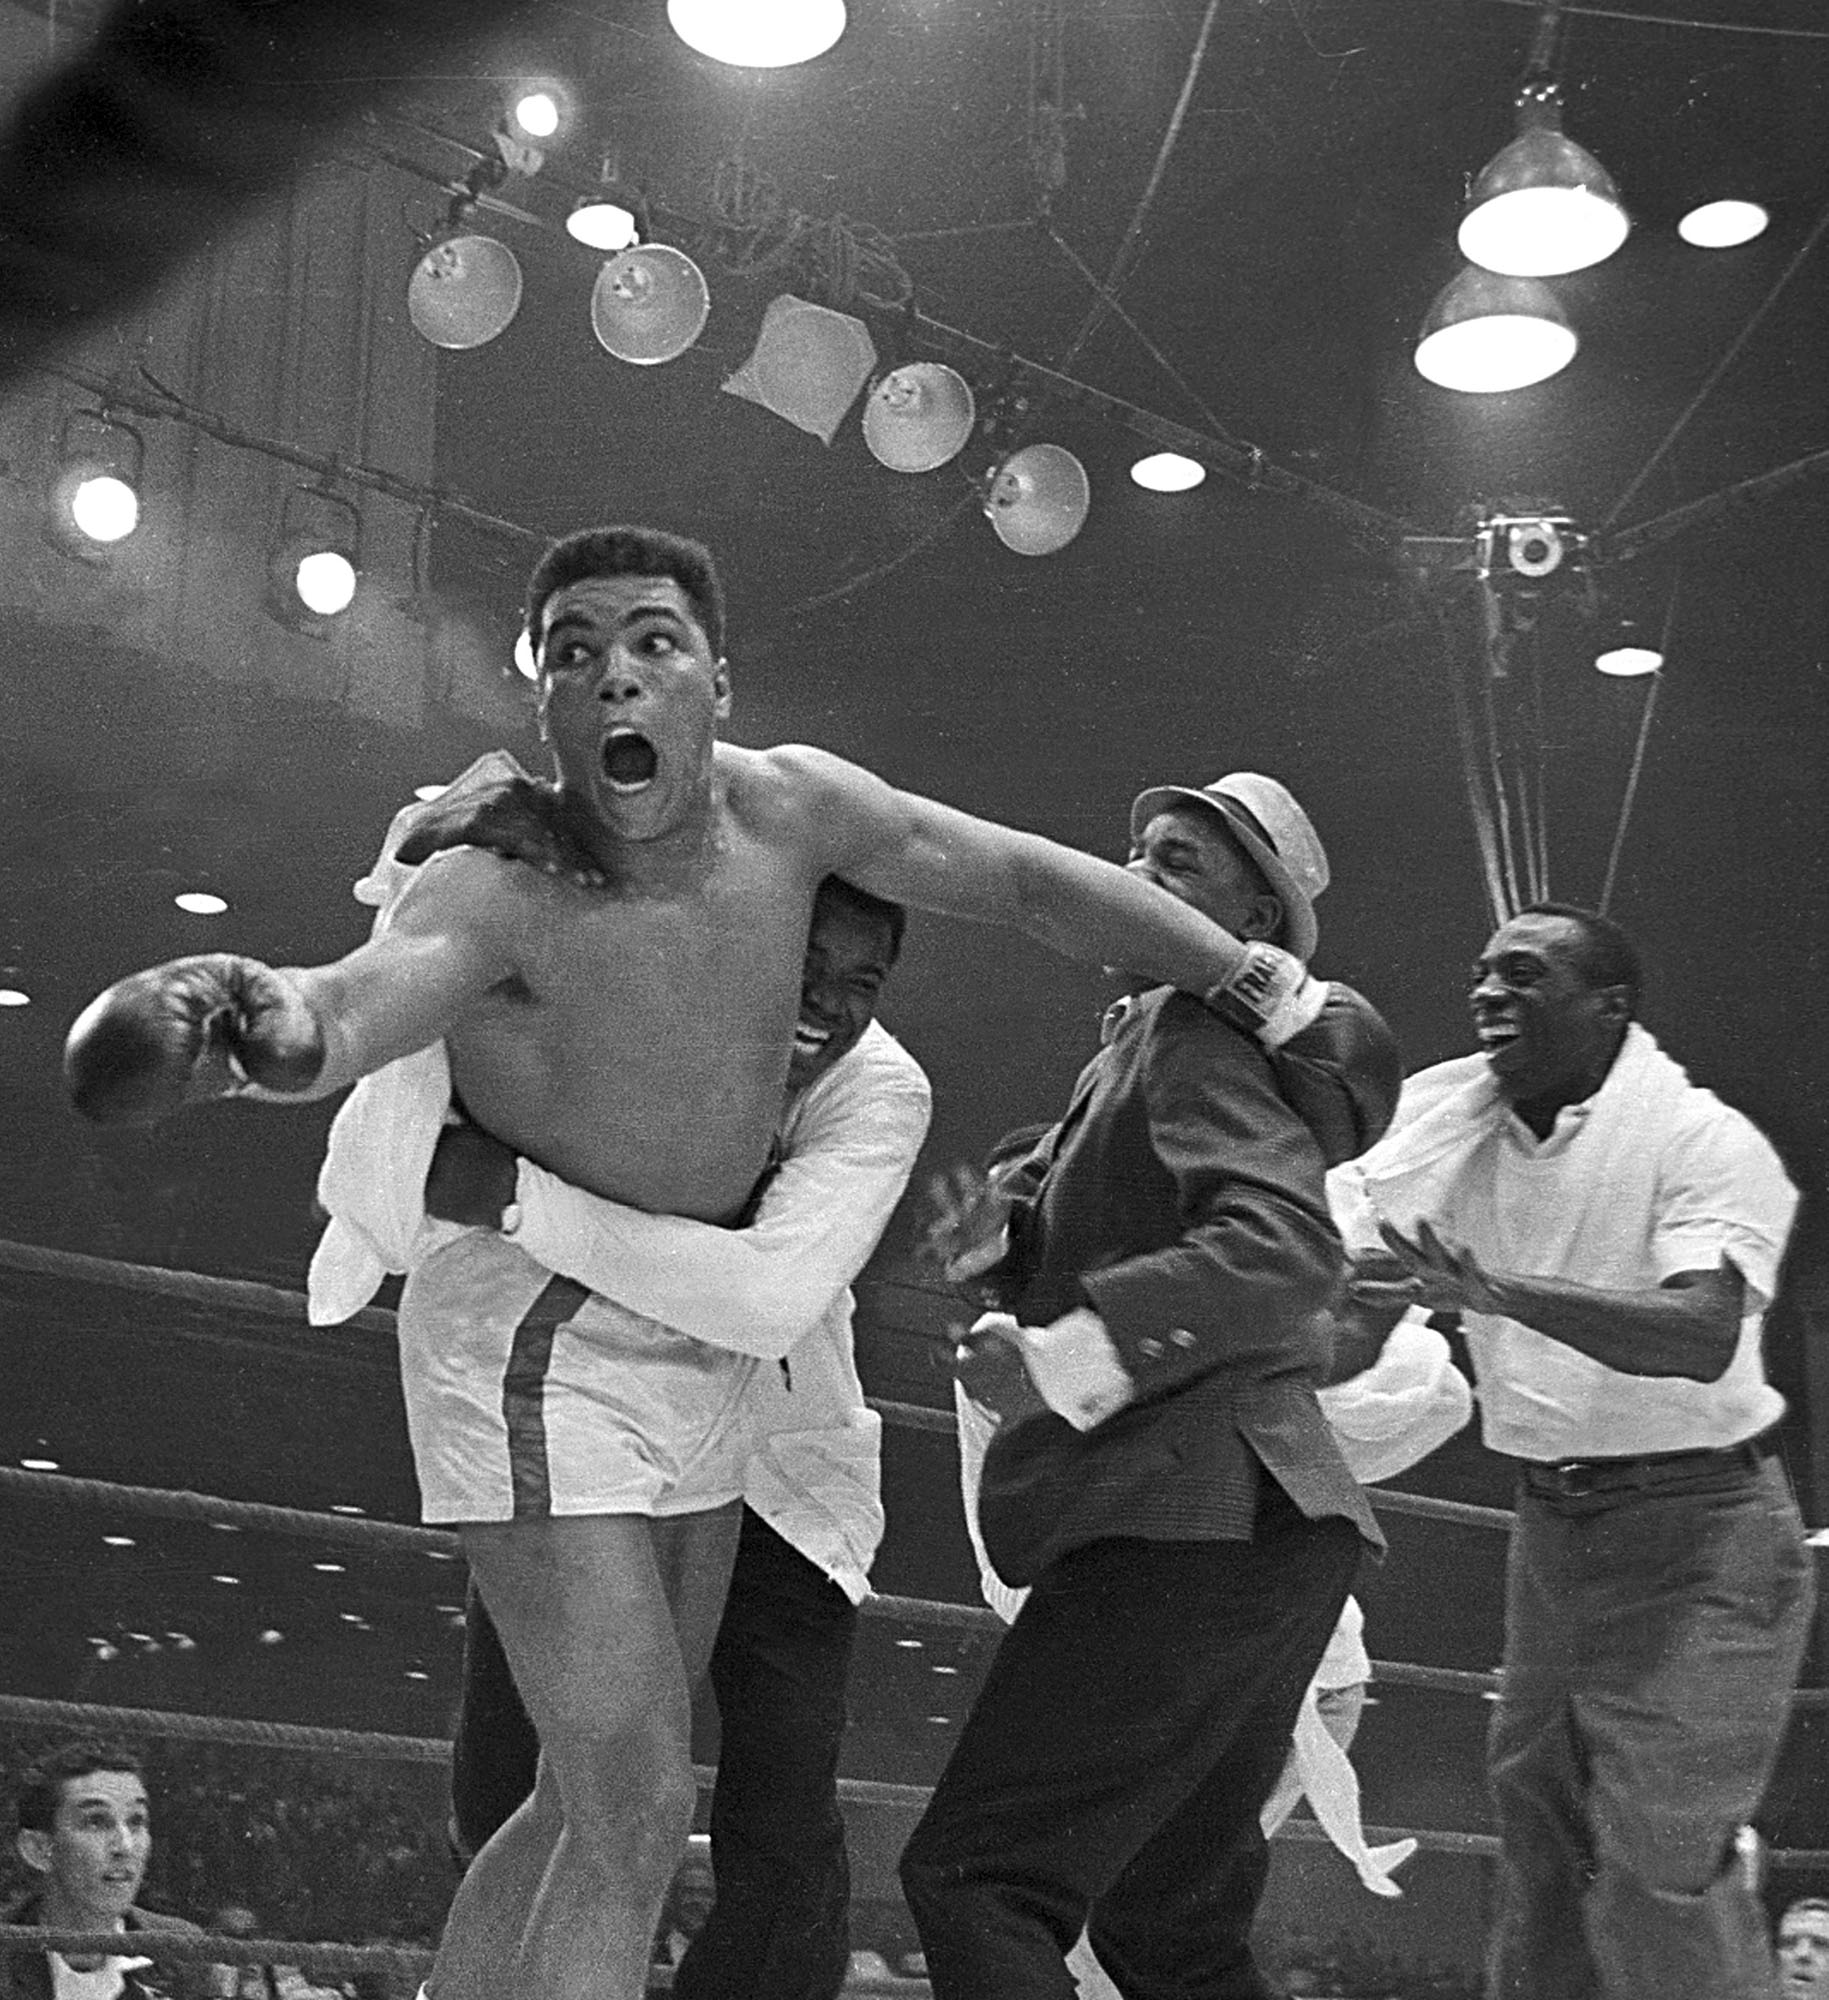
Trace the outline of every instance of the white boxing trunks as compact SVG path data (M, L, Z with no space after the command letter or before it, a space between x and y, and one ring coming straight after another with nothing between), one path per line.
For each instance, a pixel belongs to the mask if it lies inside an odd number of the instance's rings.
M758 1361L690 1338L549 1272L493 1230L468 1230L430 1252L406 1276L397 1317L402 1385L425 1522L445 1523L592 1514L675 1515L717 1508L739 1497L749 1451L750 1401L746 1393Z

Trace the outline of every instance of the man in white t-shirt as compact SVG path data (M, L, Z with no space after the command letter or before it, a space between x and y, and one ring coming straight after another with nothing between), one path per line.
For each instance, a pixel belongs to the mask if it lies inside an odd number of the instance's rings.
M1502 925L1481 952L1469 1001L1481 1051L1408 1078L1389 1134L1331 1178L1337 1219L1350 1248L1382 1258L1355 1288L1362 1314L1418 1305L1460 1315L1472 1355L1486 1444L1518 1462L1517 1519L1509 1553L1505 1666L1488 1752L1503 1851L1487 1988L1492 2000L1749 2000L1775 1991L1764 1916L1734 1852L1737 1830L1753 1817L1777 1753L1809 1625L1813 1587L1801 1518L1768 1437L1785 1404L1764 1376L1759 1342L1797 1199L1774 1150L1746 1118L1691 1082L1635 1019L1641 978L1636 950L1617 924L1568 904L1536 904Z

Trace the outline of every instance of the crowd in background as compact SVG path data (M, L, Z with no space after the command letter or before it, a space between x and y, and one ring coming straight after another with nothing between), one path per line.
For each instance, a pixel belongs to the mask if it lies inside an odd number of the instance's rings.
M156 1841L145 1901L208 1926L224 1906L239 1905L258 1914L261 1935L304 1940L337 1940L431 1946L457 1878L446 1841L443 1769L232 1746L152 1739L139 1744L155 1806ZM1399 1959L1341 1932L1322 1946L1303 1940L1269 1948L1285 1967L1292 1994L1371 2000L1476 2000L1477 1979L1473 1969ZM918 1940L900 1902L861 1898L853 1907L854 1975L919 1980ZM23 1729L0 1733L0 1797L12 1797L32 1760L67 1731ZM19 1886L26 1873L7 1845L0 1895ZM358 1999L389 2000L384 1982Z
M145 1901L214 1929L218 1913L237 1904L257 1914L259 1936L432 1946L457 1877L446 1838L443 1768L154 1739L137 1745L146 1764L157 1833ZM1345 1930L1264 1940L1264 1955L1296 2000L1480 2000L1480 1970L1442 1957L1393 1952L1377 1945L1369 1923L1364 1935ZM875 1983L906 1978L915 1991L924 1971L914 1928L900 1900L858 1898L852 1909L853 1977ZM11 1798L30 1763L65 1731L0 1731L0 1797ZM379 1971L328 1989L358 2000L406 1999L411 1984ZM0 1902L23 1882L26 1872L8 1843L0 1851ZM1809 1886L1786 1878L1783 1900ZM280 2000L305 2000L302 1987Z

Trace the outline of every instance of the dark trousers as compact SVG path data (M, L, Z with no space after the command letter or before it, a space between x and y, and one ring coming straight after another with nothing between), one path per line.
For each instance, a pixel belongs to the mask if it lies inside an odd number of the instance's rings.
M1098 1956L1127 2000L1276 2000L1251 1955L1249 1934L1269 1863L1258 1816L1282 1769L1300 1703L1338 1617L1362 1551L1358 1530L1342 1517L1310 1522L1266 1479L1255 1537L1247 1542L1107 1539L1070 1552L1045 1570L1001 1646L957 1746L901 1861L902 1884L921 1936L936 2000L1071 2000L1076 1988L1063 1959L1085 1921Z
M1535 1491L1525 1474L1509 1553L1506 1652L1502 1695L1492 1718L1488 1759L1502 1847L1488 1991L1497 2000L1762 2000L1777 1993L1764 1913L1731 1851L1735 1829L1755 1814L1781 1744L1814 1604L1812 1566L1804 1529L1780 1464L1764 1464L1561 1498Z
M849 1868L837 1795L837 1767L846 1718L845 1691L858 1614L845 1593L746 1506L730 1589L710 1664L722 1736L710 1819L716 1901L674 1975L673 1992L684 2000L832 2000L848 1965ZM459 1842L473 1853L531 1790L538 1747L488 1617L473 1593L467 1608L463 1688L453 1759L453 1823Z

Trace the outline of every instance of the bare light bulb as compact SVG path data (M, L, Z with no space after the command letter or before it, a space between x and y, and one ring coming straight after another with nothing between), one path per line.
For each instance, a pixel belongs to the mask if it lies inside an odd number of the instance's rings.
M297 564L295 581L298 596L308 610L319 616L334 616L346 610L354 599L357 583L357 572L347 555L333 550L322 550L305 556Z
M71 518L82 534L94 542L112 543L130 536L137 526L139 515L139 498L131 485L114 475L95 475L80 480L70 500Z
M514 113L516 122L529 137L550 138L557 133L561 120L560 107L552 94L544 90L525 93L515 104Z
M844 0L668 0L667 18L683 42L700 53L735 67L786 67L813 59L829 50L842 36L847 21Z
M1707 248L1731 248L1749 242L1761 234L1768 225L1769 215L1764 207L1754 202L1735 199L1722 199L1702 204L1683 215L1677 226L1679 236L1693 246Z
M1204 481L1207 469L1197 461L1177 452L1165 451L1148 455L1132 464L1130 475L1134 482L1147 490L1169 493L1191 490Z

